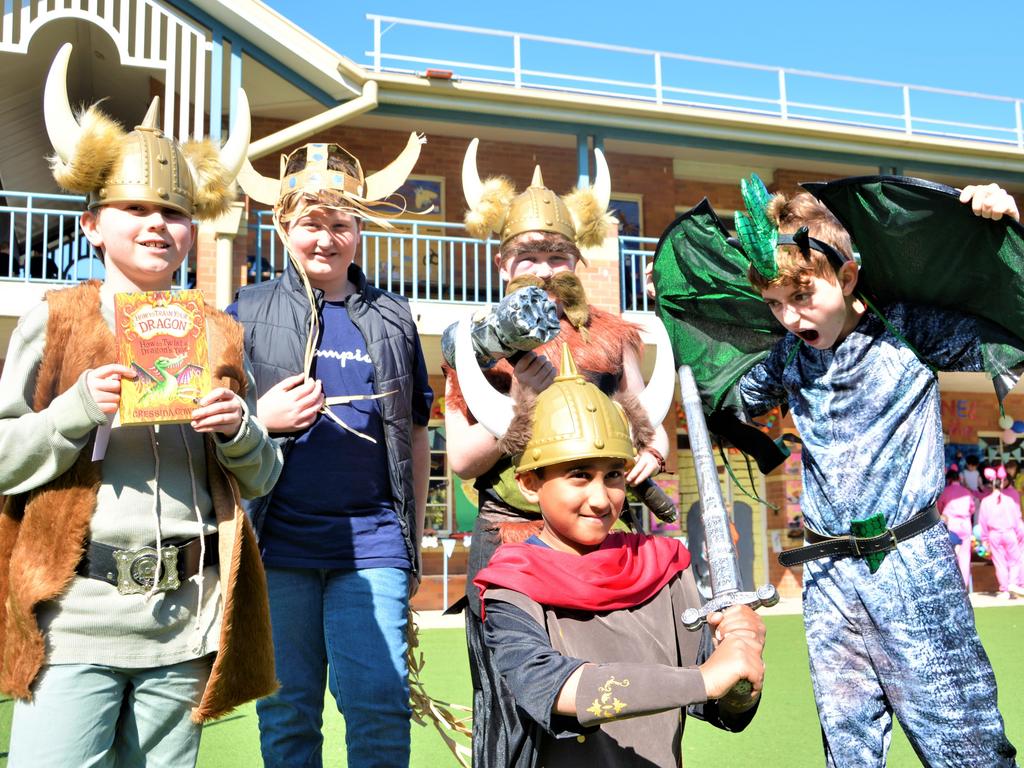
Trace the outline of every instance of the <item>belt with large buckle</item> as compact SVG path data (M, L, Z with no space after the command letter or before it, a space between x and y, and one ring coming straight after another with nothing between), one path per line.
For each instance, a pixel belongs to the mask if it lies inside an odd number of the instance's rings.
M938 523L940 518L937 508L932 505L903 523L887 530L878 536L864 538L851 536L831 537L806 529L805 536L809 543L805 546L780 552L777 560L785 567L790 567L825 557L839 558L853 556L863 557L870 554L889 551L896 548L898 543L921 533Z
M104 581L117 587L120 595L145 594L153 588L157 571L157 549L153 546L147 546L132 550L119 548L99 542L91 541L76 569L79 575ZM200 568L200 537L189 540L163 543L160 549L160 577L156 585L156 591L171 591L177 589L182 583L198 573ZM218 535L215 531L205 537L206 556L201 566L206 567L218 564Z

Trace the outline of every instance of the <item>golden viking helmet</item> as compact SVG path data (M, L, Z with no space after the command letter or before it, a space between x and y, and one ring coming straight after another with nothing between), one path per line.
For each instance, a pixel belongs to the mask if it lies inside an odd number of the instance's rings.
M568 345L563 345L561 373L548 388L538 395L534 408L530 438L516 464L516 474L539 468L571 461L599 458L623 459L629 468L633 465L636 453L624 409L578 373Z
M519 195L505 177L493 177L481 182L477 168L478 138L471 141L464 158L462 176L464 194L469 208L465 217L466 230L474 237L487 240L493 232L498 234L502 244L520 234L533 231L560 234L581 248L591 247L602 244L608 225L614 221L607 211L611 193L610 176L603 153L598 149L594 150L596 171L594 184L589 189L575 189L563 198L545 186L539 164L535 169L531 185Z
M264 177L246 160L237 181L249 197L259 202L276 208L284 199L298 192L311 196L327 190L337 192L345 201L344 212L384 224L375 208L391 205L399 215L405 208L384 202L399 189L411 173L426 139L413 131L400 155L381 171L365 177L359 160L336 143L315 143L307 144L286 155L281 155L279 178ZM356 172L355 176L329 167L329 158L340 156L351 163ZM285 171L296 156L304 160L299 169L290 174Z
M180 144L158 129L159 97L154 98L142 122L128 133L93 105L78 117L71 111L67 91L67 71L73 45L65 43L57 53L49 71L44 92L44 117L47 131L55 153L50 162L54 177L60 187L70 192L88 195L89 209L116 202L142 202L170 208L197 219L214 219L226 210L234 198L234 180L248 151L250 116L244 90L239 93L237 118L229 140L220 151L208 141Z

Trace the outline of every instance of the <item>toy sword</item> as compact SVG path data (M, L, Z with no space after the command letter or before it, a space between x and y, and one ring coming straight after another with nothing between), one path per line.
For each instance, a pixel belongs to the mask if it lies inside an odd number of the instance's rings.
M679 368L680 389L688 427L690 447L693 455L701 515L705 531L708 567L711 581L712 597L700 608L689 608L682 613L681 622L687 630L696 631L704 625L709 614L736 605L748 605L755 610L762 606L769 607L778 603L779 597L774 586L770 583L758 588L756 592L743 592L737 553L731 535L729 521L722 495L700 397L693 374L689 366L684 365ZM741 681L732 689L739 694L750 693L750 682Z

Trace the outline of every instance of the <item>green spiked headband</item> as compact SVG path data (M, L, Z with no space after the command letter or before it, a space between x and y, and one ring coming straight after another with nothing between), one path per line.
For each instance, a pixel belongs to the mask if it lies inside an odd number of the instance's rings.
M774 280L779 275L776 254L778 246L795 245L806 257L813 249L826 256L836 269L840 268L848 259L829 244L811 237L806 226L801 227L792 235L780 233L768 214L768 207L772 197L763 182L755 173L748 179L742 179L740 185L746 212L736 211L735 218L738 240L730 239L733 245L744 253L758 272L767 280Z

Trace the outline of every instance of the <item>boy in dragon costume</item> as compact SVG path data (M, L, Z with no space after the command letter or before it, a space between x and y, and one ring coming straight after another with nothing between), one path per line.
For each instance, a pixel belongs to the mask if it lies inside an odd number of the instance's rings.
M182 146L157 129L158 99L141 124L128 134L94 106L77 118L68 106L66 84L71 45L64 46L55 58L45 88L45 123L55 153L51 168L60 187L90 197L81 225L92 246L104 254L105 283L91 282L48 293L45 302L27 313L14 332L0 384L0 492L6 495L0 521L0 689L16 698L10 746L10 766L195 765L202 723L276 688L265 579L252 529L237 500L266 493L280 473L281 454L254 415L256 403L238 324L211 307L205 308L214 388L198 401L190 424L110 428L120 400L122 379L135 377L133 369L115 363L113 293L167 290L190 249L195 231L192 218L213 219L226 209L248 145L248 108L243 93L238 101L243 118L222 150L206 142Z
M736 420L781 405L790 408L803 442L803 509L809 545L779 555L784 565L804 564L804 613L812 676L828 766L884 766L894 713L922 761L928 766L1015 766L1015 750L1005 737L992 670L975 630L971 606L935 505L943 483L942 432L936 370L989 371L1003 394L1016 379L1013 369L1024 360L1021 342L992 319L1020 328L1015 318L999 314L1007 306L1024 309L1018 281L1007 284L1003 302L977 301L931 275L962 275L961 262L1022 265L1021 231L1013 199L995 186L958 191L917 180L892 177L849 179L825 185L805 185L813 194L772 198L756 176L742 185L748 212L736 216L740 242L731 241L706 201L677 220L662 237L654 267L660 311L674 338L677 363L698 363L706 406L723 433L756 452L763 469L770 469L772 442L762 435L745 444L746 429ZM854 261L850 235L859 245L861 262Z

